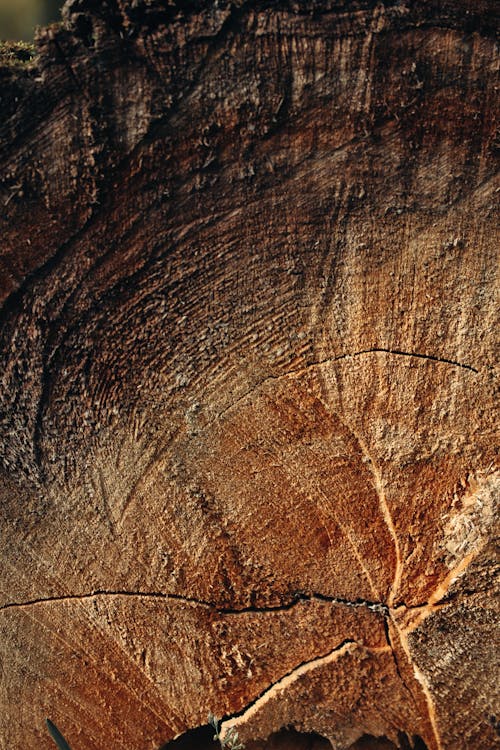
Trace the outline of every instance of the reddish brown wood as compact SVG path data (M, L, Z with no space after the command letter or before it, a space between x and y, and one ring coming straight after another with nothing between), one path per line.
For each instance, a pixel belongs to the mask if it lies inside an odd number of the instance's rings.
M64 24L40 31L34 62L17 62L4 52L0 76L0 343L0 481L2 586L0 608L0 747L53 747L42 720L49 715L77 750L152 749L205 722L209 710L235 724L250 748L279 747L281 727L320 734L337 749L418 745L433 750L490 750L498 745L496 552L498 319L497 126L498 100L497 3L487 0L400 2L150 2L73 0L65 5Z

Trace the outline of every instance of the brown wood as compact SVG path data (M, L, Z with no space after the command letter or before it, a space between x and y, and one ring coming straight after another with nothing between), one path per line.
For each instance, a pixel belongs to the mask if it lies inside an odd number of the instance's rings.
M206 722L208 711L227 718L250 748L281 747L292 738L275 733L286 726L325 737L335 749L415 746L432 750L490 750L498 745L498 604L496 581L498 278L498 130L497 3L492 0L205 2L71 0L64 8L64 24L41 30L31 63L4 49L0 74L0 282L1 318L0 417L1 585L0 622L0 748L54 748L43 721L50 716L76 750L151 750Z

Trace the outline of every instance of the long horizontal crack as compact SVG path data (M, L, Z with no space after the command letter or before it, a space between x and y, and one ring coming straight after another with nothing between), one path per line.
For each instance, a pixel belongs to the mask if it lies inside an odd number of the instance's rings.
M282 604L271 605L262 607L250 606L237 608L222 607L215 603L193 597L189 597L178 594L159 592L116 590L111 591L101 590L86 593L52 596L16 602L8 602L0 606L0 611L15 608L21 608L59 602L76 601L82 601L100 597L117 597L157 599L197 605L214 611L221 614L234 615L248 613L258 613L286 611L292 608L301 602L314 601L322 601L352 607L365 607L385 615L388 613L388 608L384 603L358 599L353 601L317 593L298 593L289 601Z
M365 607L385 615L388 614L389 608L384 603L361 599L352 600L316 593L306 594L308 593L298 592L291 601L283 604L265 607L258 607L250 606L248 607L218 610L227 614L237 614L247 612L260 612L285 611L290 609L300 602L315 601L320 601L352 607Z
M406 352L401 350L385 348L373 348L357 352L352 355L345 355L346 357L379 352L408 357L418 358L435 362L454 366L471 371L475 373L479 373L479 370L471 365L463 363L450 359L428 354L416 352Z
M350 353L345 353L315 361L309 363L303 367L292 369L286 372L275 375L269 375L255 385L235 401L227 406L217 414L215 418L209 421L211 423L217 419L219 419L250 395L270 381L277 380L305 373L312 369L330 364L364 355L378 353L384 353L393 355L420 359L452 366L458 367L477 374L479 371L476 367L450 359L419 352L407 352L402 350L378 347L371 348Z
M45 597L17 602L8 602L0 606L0 611L15 608L22 608L52 603L90 600L91 599L101 597L119 597L142 598L158 599L180 601L186 603L190 603L209 608L213 608L213 605L206 601L174 594L168 594L157 592L145 592L118 590L114 591L96 590L97 591L79 594L71 594Z
M16 608L21 608L59 602L82 601L100 597L117 597L155 599L191 604L209 609L221 614L234 615L249 613L277 612L290 610L301 602L320 601L351 607L365 607L384 616L401 611L415 611L432 608L439 608L449 603L456 595L449 596L445 591L442 598L436 599L434 595L426 602L415 604L408 604L401 602L394 606L390 606L383 602L373 601L360 598L353 600L332 596L316 592L312 593L299 592L289 601L279 604L264 606L225 607L210 601L173 593L145 591L113 590L96 590L91 592L42 597L28 600L7 602L0 606L0 611Z
M346 639L323 655L317 656L298 665L267 687L243 709L231 716L225 717L221 729L222 739L229 729L237 727L245 723L261 710L263 706L310 672L334 662L345 654L361 649L368 653L391 653L397 673L404 687L412 696L412 692L400 670L397 654L391 639L389 622L395 627L404 651L413 667L414 675L422 690L428 707L429 719L435 739L437 750L441 750L441 743L432 696L425 678L412 661L406 635L414 629L414 622L406 628L399 627L395 616L403 610L416 613L419 622L434 610L446 605L448 600L438 600L434 594L425 604L407 605L400 603L394 608L382 602L376 602L363 599L349 600L317 593L297 593L291 601L283 604L259 608L254 606L237 609L224 608L202 599L160 592L114 591L98 590L87 594L55 596L30 600L22 602L10 602L0 606L0 611L68 601L76 602L102 597L119 597L157 599L197 605L223 615L237 615L252 612L258 613L286 611L303 602L320 601L350 607L365 607L383 616L386 646L371 647L352 639Z

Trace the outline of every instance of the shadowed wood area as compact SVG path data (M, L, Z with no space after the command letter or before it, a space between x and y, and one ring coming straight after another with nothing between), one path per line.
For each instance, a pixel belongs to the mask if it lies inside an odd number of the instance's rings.
M489 750L500 745L498 735L498 360L498 4L492 0L353 1L69 0L61 23L39 31L35 55L0 46L0 748L54 748L43 721L49 716L76 750L158 750L211 742L204 731L209 711L223 718L222 731L234 726L250 750L313 749Z

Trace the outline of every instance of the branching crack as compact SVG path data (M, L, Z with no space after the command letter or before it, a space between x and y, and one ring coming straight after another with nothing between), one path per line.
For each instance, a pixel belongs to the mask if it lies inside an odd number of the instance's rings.
M449 596L444 595L442 599L436 600L433 594L427 602L411 605L401 602L393 607L381 601L373 601L361 598L353 600L333 596L317 592L298 592L288 601L274 605L260 606L255 605L236 607L226 607L214 602L195 597L191 597L173 593L149 591L107 590L98 589L93 591L79 594L66 594L36 598L22 601L15 601L7 602L0 606L0 611L15 608L20 608L58 602L73 601L78 602L100 597L115 597L156 599L196 605L226 615L287 611L304 602L320 601L354 608L363 607L387 617L393 613L404 611L415 611L434 610L446 605L457 595Z
M403 567L399 542L396 530L389 507L386 496L381 471L377 463L368 450L367 445L359 433L358 434L352 426L345 423L348 428L354 436L367 462L371 474L373 478L373 485L378 499L380 512L383 518L388 531L393 541L395 557L395 568L394 577L388 598L388 606L392 607L396 595L399 589L403 572Z
M325 654L303 662L275 681L239 712L225 719L221 727L222 737L230 728L245 723L267 703L312 670L328 665L345 654L361 649L368 653L390 653L394 662L395 670L405 690L416 700L413 689L407 683L401 671L396 650L392 642L390 629L393 625L399 641L421 691L427 707L430 728L434 736L436 750L442 750L442 744L432 691L426 677L420 670L413 660L408 641L408 636L422 620L438 609L449 604L448 590L458 569L462 572L470 561L469 555L431 595L424 605L407 605L401 602L396 606L363 599L347 600L318 593L297 592L291 600L282 604L264 607L225 608L204 600L180 595L154 592L120 591L95 591L87 594L46 597L22 602L9 602L0 607L0 611L44 604L49 602L80 601L101 597L128 597L157 599L165 601L174 601L203 607L224 616L238 615L251 612L258 613L286 611L301 603L319 601L350 607L365 607L382 616L386 642L384 646L370 647L352 639L346 639ZM406 623L406 628L398 624L399 614L404 614L405 610L416 614L413 622Z
M286 611L302 603L318 601L349 607L364 607L381 615L385 634L386 645L378 646L368 646L351 638L346 639L324 654L302 662L268 686L247 705L238 712L224 719L221 729L221 737L232 727L238 727L260 711L263 706L291 686L309 672L328 665L344 655L360 649L368 653L391 653L395 670L405 690L415 700L414 690L407 683L401 671L397 652L392 641L390 629L393 625L397 633L403 651L406 655L421 689L428 708L429 720L435 739L437 750L441 750L442 747L432 695L425 677L412 660L407 637L414 627L412 623L406 628L401 628L395 617L404 612L417 612L419 622L435 610L446 605L447 601L436 601L432 595L427 603L420 605L406 605L400 602L397 607L391 607L384 603L362 599L348 600L319 593L309 593L299 592L289 601L283 604L260 607L225 608L211 602L193 597L188 597L173 593L129 591L121 590L111 591L97 590L86 594L56 596L34 599L22 602L9 602L0 607L0 611L66 601L78 602L101 597L119 597L153 599L178 602L202 607L222 615L237 615L247 613L260 613Z
M408 651L404 646L402 638L404 637L393 618L389 616L385 618L384 625L386 639L389 647L396 672L402 685L414 703L418 705L415 693L415 682L413 685L409 684L401 672L398 655L393 643L390 632L390 624L392 623L398 634L409 664L413 669L415 680L419 684L421 691L422 686L415 670L415 666ZM430 700L430 696L422 690L428 710L429 722L435 738L437 748L440 748L439 739L439 735L436 731L435 722L433 716L433 706Z

